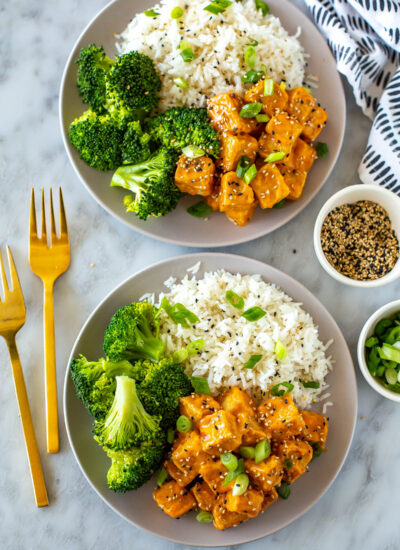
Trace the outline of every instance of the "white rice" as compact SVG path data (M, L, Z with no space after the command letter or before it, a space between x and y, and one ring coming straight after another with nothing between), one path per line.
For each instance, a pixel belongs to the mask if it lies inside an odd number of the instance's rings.
M221 15L214 15L203 9L210 1L189 2L182 0L164 0L153 9L160 15L153 18L143 14L137 14L118 38L117 48L121 54L136 50L148 55L153 59L162 79L160 111L178 104L193 106L204 106L207 97L232 90L242 93L251 86L242 83L241 76L249 69L244 62L244 52L247 45L254 40L259 42L255 47L257 55L257 70L262 63L266 66L268 75L276 81L285 80L291 88L303 84L306 55L299 41L300 27L295 36L290 36L281 24L279 19L271 14L263 16L261 11L256 9L254 0L234 1ZM184 62L177 47L181 40L186 40L192 47L197 58L190 62ZM179 5L185 13L178 21L171 18L171 10ZM183 90L174 83L174 78L182 78L190 84L188 90Z
M258 400L273 386L281 382L293 383L292 397L302 409L321 399L321 395L328 387L324 380L332 366L332 362L325 352L330 342L324 345L319 339L317 327L308 313L275 285L265 283L259 275L245 276L220 270L213 273L206 273L200 280L189 274L179 282L172 278L166 282L169 292L159 294L158 306L163 296L167 296L171 304L181 303L201 319L193 327L187 328L175 324L165 312L161 312L161 332L169 353L184 348L190 341L203 338L207 343L201 353L184 362L188 375L207 377L212 394L217 394L229 386L239 385L248 391ZM256 305L267 312L263 318L255 322L250 322L240 316L240 312L225 300L226 290L233 290L245 299L245 310ZM274 351L275 343L279 339L289 351L287 357L283 361L278 360ZM262 358L252 370L242 367L251 356L261 354ZM300 380L319 381L320 389L304 388Z

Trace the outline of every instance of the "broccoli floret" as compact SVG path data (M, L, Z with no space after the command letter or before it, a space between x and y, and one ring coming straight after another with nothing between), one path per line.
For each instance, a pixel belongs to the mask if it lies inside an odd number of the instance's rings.
M149 57L136 51L132 51L117 58L108 76L108 81L110 92L115 92L116 96L134 113L134 117L141 119L144 113L148 113L157 105L158 99L157 95L161 88L161 81L155 69L152 59Z
M149 480L153 474L159 467L163 457L165 445L165 436L163 435L159 439L151 441L144 441L139 447L130 449L125 451L116 451L105 449L109 458L113 461L107 475L107 480L110 489L116 492L123 493L127 491L137 489Z
M104 351L109 360L118 361L125 359L129 361L133 360L148 359L152 361L158 361L162 356L165 350L165 345L159 337L159 323L157 315L157 309L151 304L147 302L133 303L121 308L116 312L106 330L104 338Z
M82 98L83 102L89 104L92 109L99 113L103 113L106 99L106 76L115 62L106 55L102 46L97 47L96 45L92 44L87 47L81 49L79 57L76 61L78 65L77 85Z
M123 164L137 164L143 162L151 156L150 143L150 138L149 134L143 132L139 121L133 121L128 124L121 147Z
M74 120L71 125L69 131L69 138L71 142L80 154L80 157L88 164L94 168L104 171L115 169L122 164L121 145L123 139L124 133L121 129L112 119L109 115L97 115L93 110L89 109L80 117Z
M220 149L220 143L218 135L210 123L206 108L192 108L183 106L172 108L160 114L149 121L146 129L155 140L165 146L173 148L180 152L185 146L194 145L204 150L206 154L218 158Z
M94 429L95 439L101 445L114 450L128 449L143 442L157 439L160 435L160 417L156 416L152 416L146 412L137 394L135 381L131 378L127 376L116 376L116 388L114 400L110 409L105 419L101 421L96 422Z
M128 212L133 212L141 219L145 220L150 216L156 217L165 215L172 211L176 206L180 198L181 194L174 182L174 175L176 167L177 157L177 153L171 150L166 149L162 149L152 154L148 159L141 163L123 166L119 167L115 173L111 181L111 186L116 187L122 187L130 191L135 195L129 195L124 198L124 203Z
M82 354L77 358L73 359L70 365L71 376L75 386L77 394L90 414L98 420L104 418L109 410L113 402L116 386L115 377L122 375L131 376L139 379L143 379L145 375L144 366L139 364L135 366L125 360L114 362L102 358L97 361L88 361Z
M148 413L162 415L161 426L165 429L175 426L177 418L179 417L179 398L193 393L193 388L190 379L185 373L181 364L175 362L172 358L168 357L163 359L157 363L151 364L145 361L141 363L141 368L146 374L143 380L138 387L138 394L145 408Z

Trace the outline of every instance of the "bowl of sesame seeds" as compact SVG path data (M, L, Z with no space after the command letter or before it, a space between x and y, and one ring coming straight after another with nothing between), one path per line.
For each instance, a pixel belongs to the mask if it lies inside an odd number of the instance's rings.
M334 194L322 207L316 220L314 228L314 247L318 260L327 273L340 282L354 286L370 288L390 283L400 277L400 250L399 246L400 226L400 198L388 189L374 185L359 184L347 187Z

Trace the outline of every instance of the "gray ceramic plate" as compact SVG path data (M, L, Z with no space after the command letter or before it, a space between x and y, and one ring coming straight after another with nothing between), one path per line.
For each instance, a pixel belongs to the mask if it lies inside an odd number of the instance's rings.
M209 524L201 524L195 521L195 514L191 513L177 521L171 519L158 508L151 497L156 482L151 481L138 491L121 495L111 492L106 486L106 473L110 462L91 436L92 419L76 396L73 384L67 369L64 392L64 408L67 431L74 454L86 478L102 499L115 511L132 523L156 535L179 543L198 546L228 546L248 542L270 534L288 525L307 511L326 491L337 475L346 457L351 441L355 425L357 406L356 381L351 357L343 335L334 320L318 300L303 286L287 275L261 262L235 255L212 253L199 253L171 259L154 265L132 276L109 294L91 315L79 335L71 353L71 358L81 353L91 359L102 356L102 343L104 331L110 319L118 308L138 298L145 293L166 290L162 283L170 276L181 278L186 274L186 270L201 259L202 265L197 277L201 277L204 272L222 268L230 272L246 274L261 274L265 281L274 283L297 301L302 303L319 327L320 337L323 341L335 340L329 349L336 363L328 379L333 406L329 408L330 427L328 439L328 451L312 464L310 470L293 486L290 498L286 501L281 500L269 508L266 513L235 528L220 532Z
M321 140L329 145L329 156L315 164L308 179L302 198L298 201L288 204L284 208L272 210L267 213L258 209L252 221L245 227L236 227L221 213L213 213L207 222L195 218L187 214L186 210L189 205L197 202L199 198L185 198L181 200L176 210L165 217L141 221L133 213L126 213L122 201L125 191L109 187L111 173L103 173L91 168L80 159L78 154L68 141L67 133L70 123L85 110L76 88L76 75L77 67L74 62L81 48L93 42L104 46L107 53L111 56L116 53L114 33L120 33L136 13L154 5L154 0L117 0L106 7L93 19L83 32L75 45L67 62L61 85L60 98L60 123L65 146L70 160L82 182L95 199L109 212L125 223L138 231L161 240L194 247L216 247L232 245L251 240L269 233L289 221L308 204L325 182L334 166L340 151L345 127L345 100L342 86L335 62L324 39L310 20L287 0L272 0L268 2L272 13L279 16L285 28L291 33L295 33L299 25L302 29L301 41L305 49L311 56L308 62L307 71L320 77L319 86L316 96L321 104L326 108L330 118L327 126L321 135Z

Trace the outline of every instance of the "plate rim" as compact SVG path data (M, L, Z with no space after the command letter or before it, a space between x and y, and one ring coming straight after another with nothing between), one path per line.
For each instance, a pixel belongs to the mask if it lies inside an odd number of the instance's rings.
M278 275L282 274L301 289L309 298L317 301L323 312L336 327L341 339L340 345L344 347L349 357L352 367L352 383L354 387L352 423L352 428L346 446L346 450L335 473L316 500L303 508L280 526L266 534L257 535L244 541L234 543L235 546L255 541L269 536L283 529L296 521L318 503L332 485L342 469L351 447L355 431L358 408L358 396L355 366L346 340L338 324L323 303L306 287L290 275L263 261L237 254L217 252L201 252L179 255L156 262L133 273L112 289L97 305L89 315L75 339L67 362L63 385L63 407L64 419L68 440L75 459L85 479L105 504L122 518L137 528L141 529L162 540L167 540L174 543L192 546L185 540L180 538L161 535L137 523L133 519L129 518L113 506L100 492L88 477L80 462L72 440L68 419L67 396L69 377L69 365L75 353L75 348L87 326L105 302L123 286L135 278L162 265L179 261L183 259L193 259L193 263L209 258L220 258L221 264L225 258L250 261L260 265L260 269L266 266ZM196 547L211 547L216 548L226 546L230 543L219 543L212 545L205 543L197 543Z
M342 150L347 121L347 107L342 78L337 69L338 83L338 89L343 105L343 120L337 152L326 175L322 184L306 197L301 209L288 214L285 221L270 231L260 232L251 237L245 236L227 240L223 243L205 242L192 242L186 239L167 237L163 235L156 235L145 227L132 225L128 219L108 206L106 202L99 198L86 182L84 178L80 173L70 150L71 145L68 140L68 136L63 123L64 107L64 96L67 78L67 74L73 59L76 54L75 50L84 35L88 30L112 5L116 4L122 0L112 0L96 13L83 29L73 44L64 67L60 84L58 105L59 125L63 143L69 162L78 178L92 197L106 212L132 230L162 242L194 248L219 248L237 245L253 241L274 232L284 226L303 211L304 211L325 185L336 166ZM278 0L285 4L299 16L307 18L325 43L326 39L311 19L297 7L288 0ZM334 56L326 43L328 56L334 61Z

